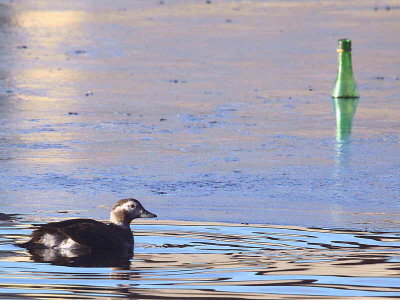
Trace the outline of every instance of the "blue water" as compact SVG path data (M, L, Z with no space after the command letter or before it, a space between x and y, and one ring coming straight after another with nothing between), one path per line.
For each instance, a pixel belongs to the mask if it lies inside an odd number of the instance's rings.
M398 236L400 220L400 118L398 54L400 50L400 9L392 4L379 5L374 1L229 1L133 1L42 0L0 1L0 145L1 293L3 298L151 298L236 298L240 299L325 297L392 297L398 293ZM32 229L31 224L76 217L106 220L115 201L127 197L137 198L160 217L158 221L137 225L135 255L132 261L104 261L80 259L49 252L33 255L13 246L14 242L27 239ZM361 97L350 113L347 103L336 103L329 98L337 69L336 43L343 36L353 40L353 66Z
M116 297L145 297L166 299L191 297L251 299L255 297L265 298L269 295L283 300L286 294L298 297L317 296L321 299L328 296L345 297L391 297L400 295L400 280L396 271L400 265L400 233L379 233L288 227L223 224L185 223L154 221L149 224L137 224L133 226L135 233L135 256L123 267L85 267L71 264L77 257L62 258L50 255L39 261L25 250L16 247L11 243L25 241L30 231L28 223L16 221L12 223L4 222L1 228L0 257L2 269L1 280L1 297L6 298L11 295L21 298L33 296L37 299L51 299L75 297L86 299Z
M329 296L346 297L387 297L398 296L400 292L400 281L396 271L400 265L400 235L396 233L379 233L288 227L223 224L186 223L154 221L149 224L137 224L133 226L135 233L135 256L123 267L84 267L70 264L77 258L48 256L34 262L34 256L12 244L26 239L31 230L25 222L15 221L2 223L0 255L1 265L1 296L14 295L21 298L34 296L38 299L80 297L84 299L134 296L167 299L175 297L240 297L248 299L270 295L283 299L284 295L325 297Z

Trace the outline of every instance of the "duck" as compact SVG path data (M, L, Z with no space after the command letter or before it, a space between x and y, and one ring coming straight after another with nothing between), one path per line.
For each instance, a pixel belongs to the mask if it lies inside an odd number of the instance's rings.
M134 219L141 218L153 218L158 216L146 210L138 200L131 198L119 200L113 207L110 214L110 223L108 224L92 219L86 219L80 218L48 223L40 225L37 229L32 232L31 239L27 242L18 245L29 250L39 249L80 250L94 251L115 250L132 250L134 245L134 239L133 234L130 228L130 224Z

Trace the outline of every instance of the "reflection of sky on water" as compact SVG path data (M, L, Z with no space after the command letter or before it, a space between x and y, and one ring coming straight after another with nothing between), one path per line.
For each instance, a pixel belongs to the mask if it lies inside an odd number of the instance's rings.
M399 261L397 256L400 239L397 233L377 233L350 231L339 231L293 227L253 226L240 226L231 224L182 222L164 222L156 220L133 226L136 240L135 255L128 270L123 270L116 268L89 268L69 267L47 263L33 263L26 252L14 246L10 242L26 240L30 230L25 223L14 223L4 224L1 229L0 239L3 273L1 286L3 295L19 293L26 296L34 293L55 297L71 295L105 297L149 294L153 298L160 295L165 297L176 289L181 290L181 296L193 295L194 291L204 297L212 290L218 293L228 292L227 298L243 293L250 296L255 293L259 296L270 294L320 296L376 296L387 297L396 295L399 281L396 271Z
M305 296L396 296L398 292L398 237L399 120L397 55L399 10L372 9L376 2L333 3L248 1L244 2L220 1L210 4L194 2L98 1L95 7L88 1L26 1L0 5L0 149L1 208L3 212L24 214L18 219L6 215L0 234L0 258L2 266L1 297L83 297L177 298L199 295L205 298L238 295ZM34 263L29 253L12 245L15 240L25 240L32 230L24 222L36 223L68 217L88 217L107 220L110 207L115 200L127 196L138 197L162 219L216 221L295 225L303 227L242 226L159 223L133 225L137 247L129 271L112 268L82 268L46 263ZM336 39L350 36L354 43L354 66L362 97L351 134L352 120L357 103L334 103L335 115L327 97L336 71ZM304 226L391 230L392 234L309 229Z

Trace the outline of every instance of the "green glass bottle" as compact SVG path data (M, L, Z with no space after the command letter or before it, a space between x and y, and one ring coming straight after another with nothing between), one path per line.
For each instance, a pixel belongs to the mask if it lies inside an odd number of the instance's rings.
M347 39L341 39L337 42L339 43L337 51L338 53L338 64L339 64L337 76L332 92L332 98L359 98L359 94L356 83L354 79L352 67L351 46L351 40Z

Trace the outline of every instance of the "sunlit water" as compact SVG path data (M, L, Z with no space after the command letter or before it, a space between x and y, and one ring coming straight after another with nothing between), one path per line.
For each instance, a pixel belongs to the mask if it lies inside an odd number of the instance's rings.
M104 267L104 260L90 265L78 257L62 258L48 257L40 260L12 243L24 241L32 230L28 223L3 221L1 227L0 256L2 268L0 283L2 298L71 299L117 298L122 297L138 299L178 299L183 298L228 299L286 299L310 297L323 298L336 297L394 297L400 295L400 233L376 233L357 231L340 231L312 228L241 225L218 223L198 223L154 221L135 225L135 251L134 258L123 263Z
M28 0L0 1L0 110L0 210L6 213L22 213L47 216L49 211L73 209L91 211L100 206L111 206L118 198L135 197L147 204L163 219L214 222L250 223L389 231L400 231L399 189L400 167L400 106L399 95L400 75L398 65L400 8L390 3L379 5L374 0L352 1L246 1L226 0L210 1L150 1ZM336 116L329 96L337 70L337 39L347 36L353 40L354 69L361 96L352 113L336 102ZM97 212L90 217L106 218Z
M0 0L0 217L1 221L0 270L0 298L132 298L136 299L183 298L294 299L353 297L395 297L399 295L400 168L399 33L400 8L396 1L292 1L236 0L202 1ZM32 230L30 224L72 216L105 219L114 201L126 197L136 197L162 220L201 221L206 223L177 223L158 221L134 225L136 236L135 257L130 261L111 258L68 257L49 252L33 255L12 244L27 239ZM336 73L336 41L344 36L353 39L354 69L361 96L351 113L347 105L330 101L330 92ZM10 219L1 213L18 213L34 219ZM259 224L274 224L278 226L231 225L212 221ZM334 228L354 229L359 231L335 231Z

